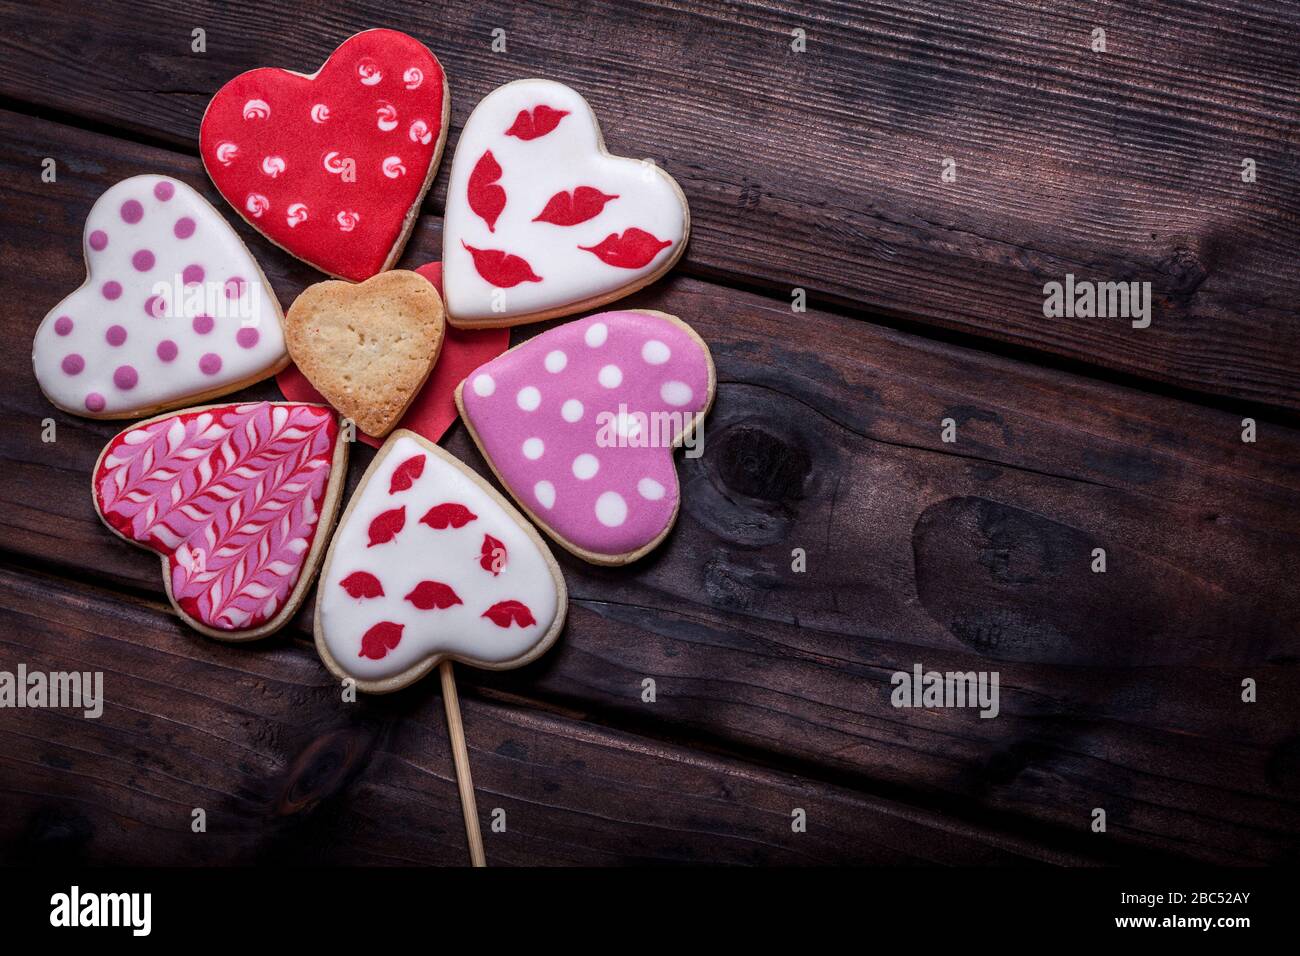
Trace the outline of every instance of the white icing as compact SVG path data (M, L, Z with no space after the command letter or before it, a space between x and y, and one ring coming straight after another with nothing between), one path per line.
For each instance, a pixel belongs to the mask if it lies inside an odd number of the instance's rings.
M647 364L658 365L666 363L671 357L671 351L665 343L659 340L652 339L645 342L642 348L642 358Z
M520 409L526 411L533 411L537 409L540 403L540 392L535 386L526 386L518 391L517 396L517 404Z
M574 423L580 420L584 413L584 407L581 401L575 398L572 398L565 401L561 409L562 416L566 422Z
M677 189L663 171L638 159L608 156L598 148L597 124L585 100L573 89L549 80L523 80L504 85L483 98L466 123L451 166L443 250L445 298L450 315L469 320L490 319L547 311L611 293L658 269L681 247L686 217ZM579 246L591 247L634 227L672 243L640 270L610 266ZM524 258L542 282L523 282L502 291L505 310L495 309L494 287L479 274L466 247L502 251ZM596 217L571 227L533 221L556 193L572 191L584 185L619 198L608 201ZM471 172L488 149L503 170L497 182L506 192L506 205L492 228L469 207L467 192ZM530 141L506 135L520 112L543 104L568 113L551 132Z
M538 502L544 507L549 509L553 507L556 499L556 491L554 486L549 480L543 480L536 483L534 490L534 494Z
M115 184L97 200L87 217L82 244L88 265L86 282L51 309L36 332L33 347L34 372L43 391L58 405L78 413L112 414L182 403L187 396L213 391L241 381L260 378L283 359L285 352L279 304L248 250L220 214L187 184L167 177L143 174ZM146 313L146 303L161 291L168 310L157 317ZM134 199L142 213L137 223L123 220L122 205ZM78 374L66 374L62 365L68 355L79 355L85 364ZM135 371L135 385L122 389L114 375L125 366ZM184 282L187 267L202 267L203 281L195 286ZM207 374L199 363L208 355L220 357L220 370ZM245 327L256 331L256 342L245 348L236 338ZM161 342L175 343L176 357L166 361L157 351ZM175 227L182 218L194 222L193 232L181 239ZM242 294L231 300L224 291L232 279L240 279ZM152 254L152 263L142 271L133 258L142 250ZM121 292L113 299L105 298L104 285L117 282ZM100 395L105 405L97 410L86 405L88 395ZM105 248L94 249L91 238L101 232L108 238ZM162 183L173 191L166 201L154 194ZM114 346L107 336L120 334L125 331L125 340ZM204 314L212 317L211 327L194 319Z
M595 511L597 519L604 525L610 527L619 527L625 522L628 513L627 504L621 495L613 491L606 491L600 495L595 504Z
M664 383L661 388L661 397L667 404L680 407L688 404L692 401L693 395L691 387L682 381L671 380Z
M361 680L379 680L405 671L435 653L448 653L474 662L497 663L522 657L548 633L559 608L555 581L545 556L521 526L498 501L457 466L430 452L406 435L391 441L361 490L346 522L340 526L333 541L328 572L319 585L320 633L336 662L349 674ZM359 656L362 636L381 620L404 625L400 642L379 660ZM423 611L405 598L421 581L435 581L450 586L464 603ZM461 503L478 517L458 528L435 529L419 521L431 507L448 502ZM531 610L535 625L501 627L481 615L488 607L505 600L519 600ZM369 527L380 513L405 506L405 526L392 540L369 547ZM386 596L354 599L339 582L358 570L376 575ZM392 476L398 466L419 454L425 457L424 472L409 489L389 494ZM507 557L496 576L480 565L485 533L503 543Z

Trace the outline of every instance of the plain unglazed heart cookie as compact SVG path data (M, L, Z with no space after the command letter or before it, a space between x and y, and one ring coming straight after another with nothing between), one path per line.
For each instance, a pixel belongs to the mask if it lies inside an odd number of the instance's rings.
M280 305L256 262L228 222L189 185L162 175L141 175L116 183L97 200L86 219L83 246L88 278L45 316L33 340L33 366L39 386L52 403L67 412L94 418L136 417L226 394L273 374L287 364Z
M200 130L200 155L217 189L254 228L293 255L334 276L358 282L391 267L401 253L440 159L448 124L450 104L445 75L436 57L422 43L398 31L378 29L358 33L339 46L315 75L305 75L277 68L254 69L232 79L214 96L205 113Z
M142 422L116 435L103 450L92 475L93 502L103 522L121 538L160 554L167 594L182 618L200 632L228 641L252 640L278 630L300 606L329 539L346 473L347 446L332 410L320 405L258 402L189 409Z
M453 160L446 205L443 260L448 321L457 326L508 326L583 311L632 293L667 271L682 254L689 231L689 212L684 196L674 180L651 162L612 156L605 151L597 120L586 101L571 88L552 81L533 79L512 82L495 90L480 102L466 123Z
M559 635L566 615L567 593L561 572L541 537L494 488L448 453L414 433L402 429L391 436L369 467L346 509L326 559L317 596L315 627L316 647L330 671L340 678L353 678L364 692L394 691L422 677L445 658L492 670L520 666L543 654Z
M672 451L689 437L701 439L698 429L715 396L716 373L707 344L684 322L660 311L628 310L600 314L565 324L536 336L482 366L457 388L456 399L467 427L494 472L522 508L560 545L590 563L620 565L643 556L661 542L675 522L679 506L679 489Z
M445 331L442 302L433 285L416 272L397 270L379 274L358 285L332 280L311 286L295 300L286 317L286 338L293 361L317 390L345 417L352 419L365 434L383 437L396 425L425 382L438 357Z

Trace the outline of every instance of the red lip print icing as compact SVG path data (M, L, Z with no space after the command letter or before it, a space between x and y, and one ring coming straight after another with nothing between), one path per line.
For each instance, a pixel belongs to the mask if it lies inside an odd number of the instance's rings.
M502 174L502 170L490 151L485 152L476 165L470 176L468 187L468 201L471 208L487 225L490 231L494 231L496 221L506 205L507 197L504 188L497 184Z
M372 598L385 596L380 580L368 572L358 571L341 580L340 584L353 598Z
M360 656L374 660L379 660L385 657L389 651L396 649L401 640L404 625L384 621L376 624L362 636Z
M408 212L421 202L441 153L447 118L444 75L437 58L419 41L393 30L368 30L341 43L317 73L309 77L278 68L256 69L233 78L212 98L200 129L200 154L215 185L235 210L271 241L324 272L359 282L390 266L400 252L409 230Z
M480 566L497 577L505 566L508 555L505 546L501 541L489 534L485 534L480 553Z
M536 107L532 110L520 110L511 126L504 135L517 137L522 140L529 141L539 138L553 131L564 117L569 115L568 111L558 110L543 104Z
M373 521L369 528L369 548L390 542L405 527L405 506L380 513Z
M444 609L464 603L453 589L444 583L426 580L420 582L404 599L408 601L421 610Z
M478 249L463 243L465 249L471 253L478 273L487 281L500 288L510 288L524 282L542 282L542 277L536 275L527 261L520 257L500 250L490 250Z
M649 233L637 228L629 228L621 234L611 234L594 247L578 246L584 251L591 252L608 265L628 269L639 269L649 264L661 250L671 245L671 241L667 240L661 241Z
M483 613L483 617L489 619L499 627L508 628L513 624L523 627L533 626L536 622L531 612L525 604L515 600L507 600L495 604Z
M618 198L616 195L607 195L595 188L586 186L579 186L572 193L561 191L551 197L539 215L534 218L533 222L545 222L561 226L573 226L594 218L602 212L606 203Z
M458 503L443 503L430 508L420 521L432 528L439 530L450 528L460 528L477 518L475 514L463 505Z

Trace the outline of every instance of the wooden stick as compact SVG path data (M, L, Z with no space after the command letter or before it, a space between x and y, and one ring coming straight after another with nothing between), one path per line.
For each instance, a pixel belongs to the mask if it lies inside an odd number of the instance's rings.
M485 854L477 813L476 802L457 691L454 679L453 662L445 659L439 666L445 708L471 860L473 867L486 867Z

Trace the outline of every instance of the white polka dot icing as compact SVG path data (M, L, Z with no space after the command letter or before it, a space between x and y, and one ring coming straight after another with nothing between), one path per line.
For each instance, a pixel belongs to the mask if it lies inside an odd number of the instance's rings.
M509 83L487 94L465 123L452 164L448 189L443 256L447 311L454 324L512 324L539 313L564 314L594 300L609 301L640 285L671 264L681 252L688 232L688 214L678 187L665 172L644 160L610 156L601 149L597 123L586 101L574 90L557 82L531 79Z
M319 586L317 635L338 670L361 681L381 681L416 667L436 653L474 663L495 665L520 659L557 632L564 613L564 584L555 575L543 542L496 492L484 487L453 456L419 442L407 431L392 436L367 472L332 543Z
M273 373L286 359L280 306L248 250L219 213L188 185L165 176L142 175L114 184L92 206L83 231L88 280L47 313L34 338L33 363L38 384L55 405L78 414L109 417L187 404L195 395L216 395Z
M708 350L682 323L657 313L619 310L575 321L543 333L490 362L468 377L489 376L499 387L487 396L470 386L461 390L466 421L506 488L566 547L610 559L640 551L667 531L677 511L678 487L671 445L711 402L714 378ZM521 413L517 396L527 392L535 413ZM559 351L567 357L563 369L554 372L549 357ZM533 439L545 452L532 458ZM616 383L607 368L619 370Z

